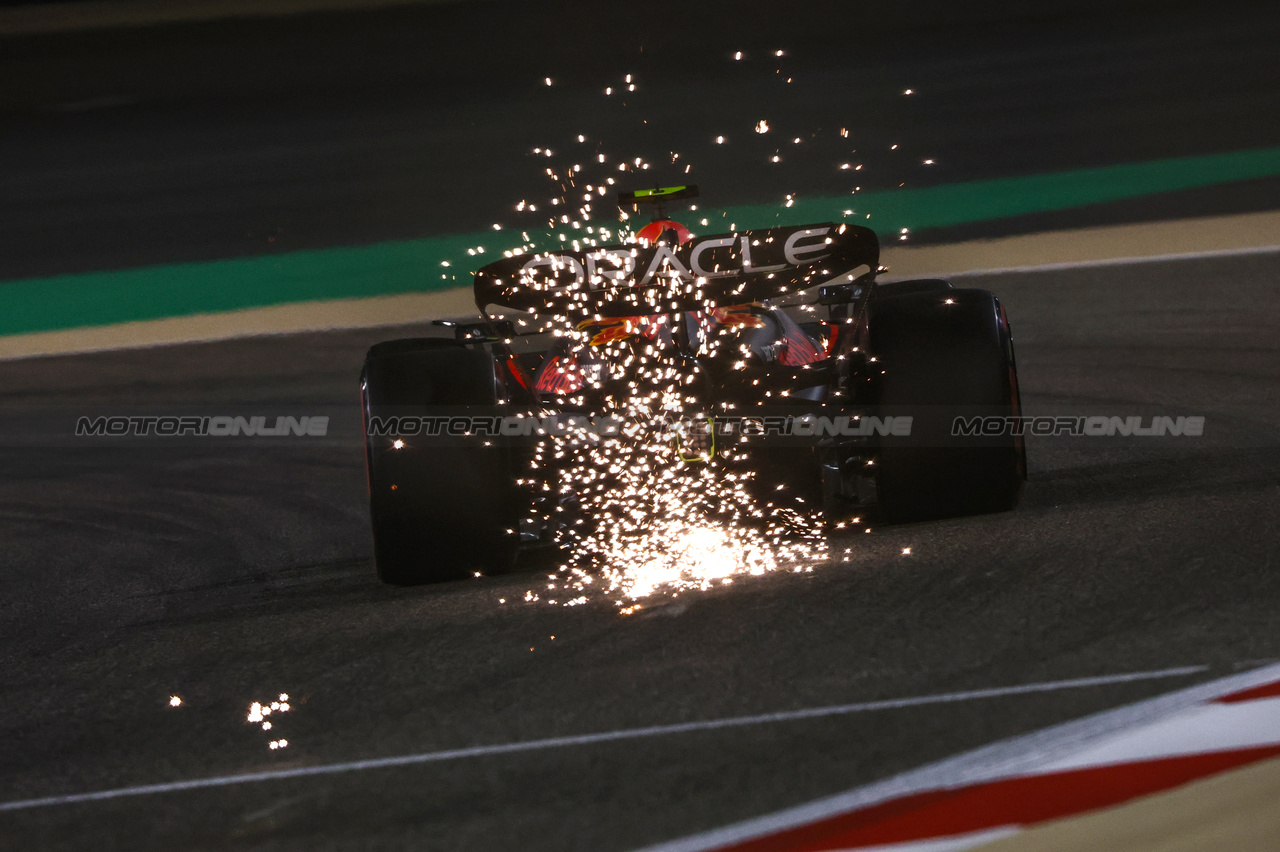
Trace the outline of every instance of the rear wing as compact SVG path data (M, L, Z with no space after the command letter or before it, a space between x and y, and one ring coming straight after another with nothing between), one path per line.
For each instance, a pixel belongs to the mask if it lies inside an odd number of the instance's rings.
M573 315L638 316L755 302L817 287L852 281L854 272L863 266L878 270L879 246L874 231L859 226L829 223L738 232L696 238L681 246L616 245L572 251L518 255L486 265L476 273L474 283L476 304L484 315L492 305L535 314L563 313Z

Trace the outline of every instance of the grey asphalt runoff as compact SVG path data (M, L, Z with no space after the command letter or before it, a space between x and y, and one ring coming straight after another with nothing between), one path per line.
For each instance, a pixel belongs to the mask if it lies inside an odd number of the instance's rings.
M371 566L359 435L310 444L106 447L104 438L4 446L0 505L4 576L0 802L852 703L1199 665L1206 669L1180 677L752 725L0 813L0 837L14 848L250 848L627 849L760 814L890 775L955 752L1280 657L1280 576L1275 557L1280 498L1280 355L1272 339L1280 314L1273 296L1280 255L1264 254L962 278L1000 295L1013 319L1027 413L1205 416L1203 437L1029 439L1030 482L1016 512L851 533L832 542L850 561L654 601L630 617L604 599L573 608L523 603L547 567L534 563L508 575L411 590L379 586ZM6 411L64 411L66 406L279 406L301 414L319 406L355 412L356 371L365 345L413 328L275 337L0 364ZM287 693L292 707L268 732L245 720L250 704Z
M1280 146L1280 66L1274 60L1280 17L1273 3L1122 2L954 3L937 0L878 4L814 0L796 8L765 2L658 2L639 10L628 4L471 0L380 10L0 39L0 280L153 264L260 255L451 233L545 227L549 196L564 194L544 173L582 164L589 183L639 156L654 166L626 182L699 183L704 208L809 197L910 187ZM1211 188L986 226L986 234L1267 208L1276 198L1274 179L1255 187ZM521 199L539 207L516 214Z

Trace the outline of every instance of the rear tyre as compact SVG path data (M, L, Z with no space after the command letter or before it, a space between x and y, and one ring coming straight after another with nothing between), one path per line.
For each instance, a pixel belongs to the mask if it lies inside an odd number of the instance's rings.
M417 418L447 415L501 415L494 359L483 349L467 348L447 340L425 338L392 341L374 346L367 355L361 381L375 563L379 578L388 584L407 585L460 579L476 572L493 573L512 567L518 542L516 500L509 446L495 436L428 435L426 429L399 428L396 434L382 434L391 418Z
M878 400L882 414L913 417L910 437L886 437L876 460L876 489L881 515L890 523L1010 510L1017 504L1025 477L1025 452L1022 440L1012 429L1001 435L953 434L957 418L1017 416L1020 408L1013 344L1007 317L997 298L988 291L963 289L925 289L874 299L869 308L869 347L880 370Z

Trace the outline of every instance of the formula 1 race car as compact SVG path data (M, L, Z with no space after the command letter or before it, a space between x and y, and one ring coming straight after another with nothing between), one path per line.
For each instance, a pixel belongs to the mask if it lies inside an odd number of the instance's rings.
M722 475L745 486L762 508L755 518L817 516L831 526L858 513L897 523L1014 508L1026 475L1022 436L979 428L988 419L1020 415L1017 375L1008 318L994 294L933 279L880 283L879 246L874 231L853 225L824 223L698 237L663 216L662 203L696 194L696 186L623 193L619 204L657 203L659 215L627 245L581 245L559 252L514 252L474 274L478 319L439 323L448 336L393 340L372 346L363 365L361 388L376 567L384 582L403 584L438 581L509 568L521 547L563 545L581 525L608 523L582 508L640 469L651 484L683 475ZM642 443L659 448L641 460L610 461L608 448Z

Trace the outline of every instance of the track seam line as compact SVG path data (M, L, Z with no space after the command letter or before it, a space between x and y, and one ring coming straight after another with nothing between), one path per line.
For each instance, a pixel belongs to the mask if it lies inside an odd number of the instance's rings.
M1060 680L1014 686L998 687L895 699L889 699L804 709L557 737L318 765L117 788L90 792L0 802L0 813L52 806L76 804L189 790L416 765L436 762L516 753L772 723L830 717L865 712L940 704L1192 675L1206 671L1206 664L1166 669Z
M941 273L951 278L1079 269L1132 265L1145 263L1205 259L1275 253L1280 252L1280 245L1272 245L1161 254L1124 256L1115 258L1096 259L969 270Z

